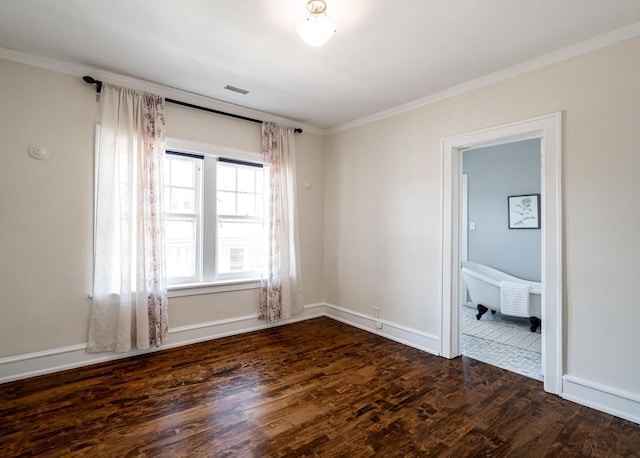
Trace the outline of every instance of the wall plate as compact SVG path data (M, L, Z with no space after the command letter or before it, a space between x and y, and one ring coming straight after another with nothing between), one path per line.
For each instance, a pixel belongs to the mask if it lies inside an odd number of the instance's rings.
M28 149L30 156L36 159L43 160L41 159L46 159L49 155L49 151L47 147L38 143L33 143L35 144L30 145Z

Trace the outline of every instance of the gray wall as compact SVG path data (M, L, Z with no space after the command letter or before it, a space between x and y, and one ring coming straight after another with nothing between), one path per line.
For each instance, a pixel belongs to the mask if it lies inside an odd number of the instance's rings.
M514 143L465 151L463 157L463 172L468 174L469 186L468 223L475 223L477 229L468 231L469 260L493 267L497 269L526 280L541 281L541 229L508 229L508 216L507 197L511 195L541 194L540 140L534 139Z

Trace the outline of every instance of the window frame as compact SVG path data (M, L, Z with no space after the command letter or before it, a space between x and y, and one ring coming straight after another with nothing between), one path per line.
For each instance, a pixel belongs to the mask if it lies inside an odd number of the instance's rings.
M195 154L178 151L166 148L165 155L174 156L171 160L179 160L192 163L194 166L194 213L189 213L163 212L163 219L166 220L184 221L191 220L195 222L195 262L194 275L190 277L172 277L171 283L167 275L167 285L170 286L200 283L202 279L203 265L203 253L202 249L203 235L203 217L204 213L203 202L203 156ZM173 186L167 183L167 177L165 177L164 187L181 188L180 186ZM165 193L165 199L169 198ZM166 250L166 240L165 242L165 252Z
M224 222L235 223L262 223L264 229L265 217L265 209L263 209L263 217L224 214L220 214L216 204L215 214L216 218L215 249L215 279L221 281L248 278L260 278L260 270L220 273L219 268L219 254L220 252L218 232L219 224ZM228 164L236 167L236 180L238 179L237 170L241 167L246 167L259 168L266 173L266 166L261 163L239 160L226 157L217 157L216 167L221 163ZM232 192L236 193L236 207L237 205L237 196L242 193L237 190L237 180L236 182L236 190ZM253 194L257 198L258 194L264 194L256 189ZM216 196L218 191L216 182Z
M172 284L168 286L169 297L175 297L258 288L260 287L260 272L244 272L243 275L225 274L217 274L218 233L217 226L218 219L217 210L217 202L214 203L214 211L206 211L207 196L215 198L217 190L217 167L218 159L223 158L230 162L241 162L251 166L266 167L260 153L187 140L167 137L165 141L165 150L190 155L203 156L201 175L201 189L202 197L200 201L202 206L201 231L201 265L200 278L196 282L180 284ZM269 175L265 171L265 179Z

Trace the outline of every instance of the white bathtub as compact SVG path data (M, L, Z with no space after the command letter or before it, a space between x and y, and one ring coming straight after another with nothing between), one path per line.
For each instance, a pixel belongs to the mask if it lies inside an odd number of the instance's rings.
M529 286L529 308L530 308L532 331L540 324L541 312L541 283L524 280L484 265L468 261L463 261L461 270L463 278L468 289L471 300L478 305L479 314L477 316L478 320L487 309L493 312L501 312L501 294L500 285L502 281L517 282L525 284ZM480 304L485 307L484 311Z

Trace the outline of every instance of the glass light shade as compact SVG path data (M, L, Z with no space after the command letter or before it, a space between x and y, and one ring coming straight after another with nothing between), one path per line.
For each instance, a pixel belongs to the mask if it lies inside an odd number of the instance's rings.
M306 44L313 47L319 47L326 43L332 36L335 31L335 23L324 14L311 14L297 24L296 30L299 35Z

